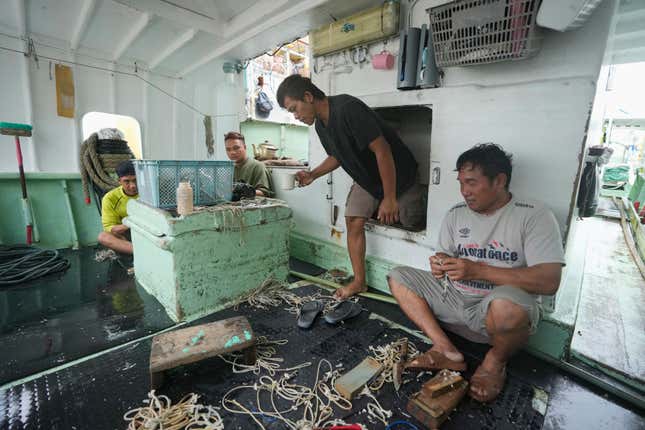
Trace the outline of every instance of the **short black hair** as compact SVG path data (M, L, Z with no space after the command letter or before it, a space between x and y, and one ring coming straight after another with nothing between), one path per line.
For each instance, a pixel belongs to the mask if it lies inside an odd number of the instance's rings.
M245 143L245 139L243 134L233 131L229 131L231 132L227 132L224 136L224 140L240 140Z
M311 93L315 99L325 99L325 93L312 83L311 79L302 76L298 74L287 76L279 86L277 92L277 99L280 106L284 109L284 100L286 96L298 100L304 100L305 91Z
M502 173L506 175L507 179L505 187L508 191L510 183L512 170L512 155L504 151L500 145L489 143L482 143L475 146L460 155L456 163L456 171L460 171L466 164L470 164L474 167L480 167L484 175L492 181L496 178L498 174Z
M118 177L120 178L126 176L136 176L134 166L131 160L127 160L118 164L115 170Z

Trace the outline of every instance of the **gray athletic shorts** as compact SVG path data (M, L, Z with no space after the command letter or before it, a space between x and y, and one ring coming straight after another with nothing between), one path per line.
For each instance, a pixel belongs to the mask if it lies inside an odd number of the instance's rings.
M530 322L530 333L534 334L541 318L542 310L534 296L518 288L507 286L497 286L486 296L474 296L464 295L448 282L444 289L444 284L428 271L403 266L394 268L388 275L388 277L401 284L420 297L425 299L436 318L449 327L456 328L455 333L464 334L462 327L477 334L475 341L490 342L486 327L486 317L489 305L494 299L505 299L523 307L527 311Z
M409 228L413 227L417 227L425 224L426 209L424 188L417 183L398 197L399 211L399 218L402 225ZM346 200L345 217L360 217L370 219L378 209L380 201L374 197L357 183L354 183L350 189Z

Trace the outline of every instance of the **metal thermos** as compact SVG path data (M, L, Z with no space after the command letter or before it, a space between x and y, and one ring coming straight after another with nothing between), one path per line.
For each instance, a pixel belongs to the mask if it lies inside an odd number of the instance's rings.
M414 89L417 85L417 70L419 47L419 43L421 30L415 27L411 27L400 32L400 44L398 60L397 85L397 89Z

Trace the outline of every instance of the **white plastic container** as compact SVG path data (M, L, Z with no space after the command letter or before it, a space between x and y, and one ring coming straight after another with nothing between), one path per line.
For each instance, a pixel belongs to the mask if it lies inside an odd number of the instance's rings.
M280 171L274 170L274 174L273 176L274 180L274 184L277 189L286 190L290 190L294 189L296 181L296 177L295 173L291 172Z
M187 215L193 212L193 190L189 182L180 182L176 192L177 210L178 215Z

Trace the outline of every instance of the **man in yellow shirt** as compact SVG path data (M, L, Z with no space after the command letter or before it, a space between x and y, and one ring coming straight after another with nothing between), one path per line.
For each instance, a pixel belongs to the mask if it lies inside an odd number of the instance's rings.
M127 215L127 202L131 199L138 199L138 192L134 167L131 161L124 161L117 166L116 171L119 178L119 182L120 186L105 194L102 200L102 212L101 216L102 220L103 230L98 237L98 242L104 246L122 254L133 254L133 247L130 238L130 232L128 227L121 222Z

